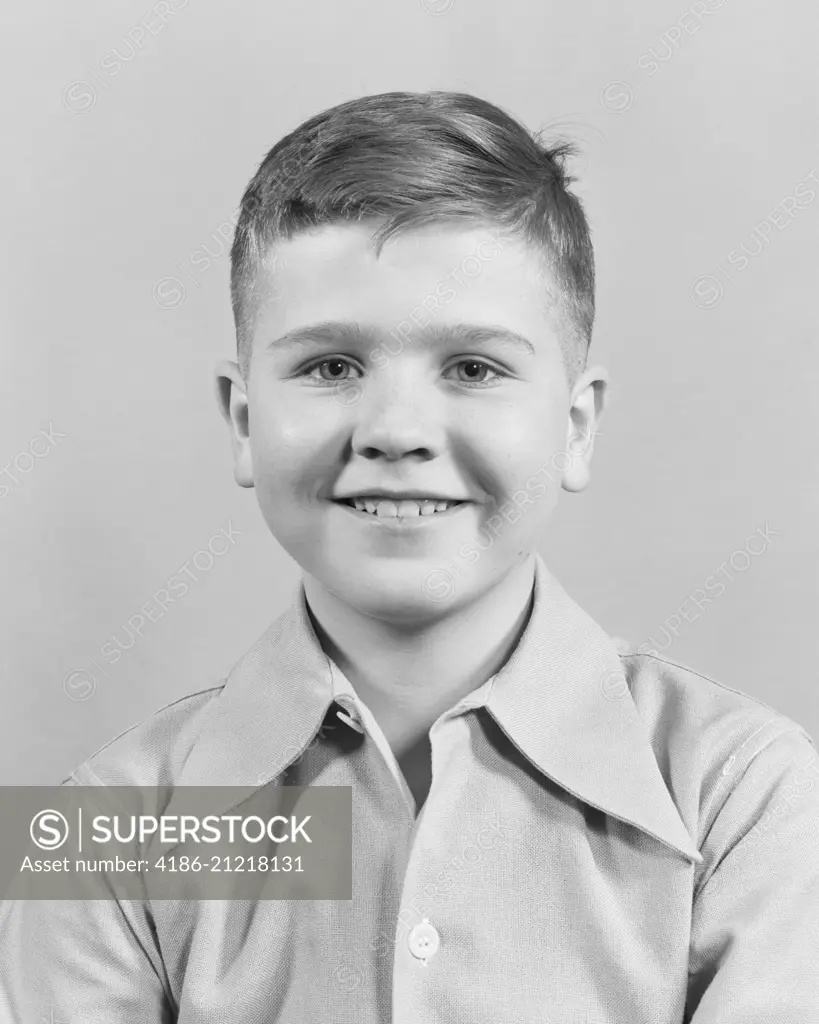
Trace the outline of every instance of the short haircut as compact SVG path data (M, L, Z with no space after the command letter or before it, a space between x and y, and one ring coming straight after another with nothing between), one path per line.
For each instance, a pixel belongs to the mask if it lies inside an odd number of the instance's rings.
M562 139L549 146L497 106L470 94L433 91L425 93L393 92L354 99L317 114L280 140L267 154L244 192L231 251L231 293L240 366L247 378L262 270L275 242L316 226L344 221L379 220L372 240L378 255L389 237L402 231L444 221L493 224L527 243L543 258L544 279L570 385L585 366L594 320L594 258L589 228L581 202L567 187L574 181L565 171L565 158L576 153L573 144Z

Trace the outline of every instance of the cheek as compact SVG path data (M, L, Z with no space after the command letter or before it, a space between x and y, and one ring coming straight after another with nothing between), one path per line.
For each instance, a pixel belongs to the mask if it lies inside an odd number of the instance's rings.
M254 483L260 497L265 496L270 500L275 497L276 504L286 503L289 496L299 495L308 488L311 477L310 469L312 464L308 453L284 434L277 437L269 435L251 442L254 473Z
M561 411L552 409L546 403L521 408L515 416L506 418L495 429L484 434L483 440L493 454L491 462L495 469L494 492L498 503L492 511L494 524L502 519L502 529L510 535L537 534L549 518L558 500L565 462L555 455L565 447L566 436Z
M495 467L499 478L498 482L506 492L522 485L529 476L549 461L553 454L565 441L565 431L555 412L549 410L545 402L538 406L523 402L518 409L506 409L503 415L493 415L480 422L472 423L470 436L476 451L486 453L488 462Z
M262 406L263 412L250 417L250 433L255 485L264 495L275 495L277 500L286 501L288 495L309 496L326 484L328 471L337 461L337 438L341 435L318 410L306 411L302 405L298 410L291 404L271 398Z

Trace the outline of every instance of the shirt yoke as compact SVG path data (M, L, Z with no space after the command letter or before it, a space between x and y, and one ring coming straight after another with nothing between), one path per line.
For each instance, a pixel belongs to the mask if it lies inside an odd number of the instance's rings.
M97 749L68 775L60 784L99 785L168 786L175 785L189 754L224 687L224 679L217 685L185 695L159 708L149 717L129 727Z
M698 848L706 854L707 836L731 794L759 754L773 744L792 747L802 760L816 754L816 743L802 726L757 698L721 683L689 667L652 654L629 651L619 654L630 692L646 730L659 767L671 795ZM794 770L802 767L801 763L792 765Z

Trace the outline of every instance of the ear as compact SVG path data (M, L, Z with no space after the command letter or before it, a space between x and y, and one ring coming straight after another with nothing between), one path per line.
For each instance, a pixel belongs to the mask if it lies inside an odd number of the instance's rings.
M245 381L237 363L230 361L223 361L216 369L216 388L218 405L223 416L230 428L234 462L234 478L241 487L253 487L254 483L249 428L248 401Z
M578 378L573 389L567 431L566 453L567 467L562 476L562 488L570 492L579 492L585 489L590 479L590 466L595 437L600 433L599 427L606 405L609 378L605 368L596 366L588 369Z

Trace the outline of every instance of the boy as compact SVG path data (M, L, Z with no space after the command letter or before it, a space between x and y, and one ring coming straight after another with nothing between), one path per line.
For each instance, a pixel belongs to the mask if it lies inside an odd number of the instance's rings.
M583 491L606 396L606 371L585 365L594 312L593 256L586 220L562 167L568 148L546 149L503 111L470 95L439 93L366 96L313 117L271 150L245 192L232 251L232 294L240 360L219 367L219 401L231 432L236 481L255 491L270 531L305 571L293 603L219 686L178 700L97 752L66 782L168 786L292 784L353 787L353 897L351 901L16 902L3 909L0 1003L3 1021L46 1020L50 1008L70 1020L214 1022L327 1022L421 1024L648 1022L708 1024L805 1024L819 1020L819 774L813 742L798 725L755 700L608 636L562 591L535 548L560 490Z

